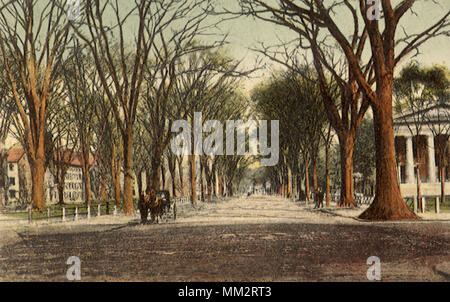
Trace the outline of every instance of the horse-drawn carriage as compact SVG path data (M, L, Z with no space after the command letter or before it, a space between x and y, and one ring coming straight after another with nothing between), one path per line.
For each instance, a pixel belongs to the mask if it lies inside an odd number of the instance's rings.
M140 196L139 203L139 209L141 216L141 223L147 223L148 219L148 214L150 214L152 224L156 221L157 224L164 216L169 214L172 209L174 221L176 218L176 206L175 201L171 200L169 191L164 190L160 191L148 190L145 195Z

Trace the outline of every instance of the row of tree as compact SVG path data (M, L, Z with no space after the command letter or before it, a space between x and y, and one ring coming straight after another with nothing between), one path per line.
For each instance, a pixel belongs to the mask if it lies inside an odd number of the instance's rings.
M226 39L220 36L212 42L202 38L210 34L215 24L208 17L212 2L196 0L184 1L135 1L127 3L116 1L86 0L79 9L79 18L67 18L68 7L65 1L41 1L19 0L9 2L0 7L0 39L2 82L2 113L10 116L6 121L12 121L12 132L24 147L31 170L32 183L31 202L34 209L41 210L44 206L44 173L48 168L54 176L58 189L60 202L63 202L66 173L75 154L80 154L86 203L90 204L93 187L91 165L94 158L96 163L94 186L103 200L107 198L107 187L110 182L114 198L120 203L122 193L124 213L128 215L134 213L133 200L134 178L138 182L140 195L143 189L142 174L146 176L146 187L158 191L164 184L165 169L168 165L175 195L175 171L178 166L179 183L183 184L182 158L169 152L169 145L173 137L172 124L175 120L187 120L193 123L195 112L202 111L204 118L222 121L230 119L241 119L245 116L246 101L239 91L239 78L247 73L239 71L240 63L226 55L222 49ZM196 160L200 163L202 195L221 194L225 187L231 195L233 181L249 163L249 159L242 157L223 157L190 155L189 160L192 201L196 202ZM123 188L120 188L120 173L124 173ZM219 193L214 184L218 181Z
M257 50L274 61L283 64L299 76L309 78L302 67L305 62L310 62L314 67L320 91L320 98L331 126L337 135L339 141L341 160L341 184L340 205L351 206L355 204L353 193L353 166L355 139L365 114L370 107L373 114L374 136L376 151L376 193L373 203L359 218L374 220L390 220L413 219L418 218L406 205L401 195L397 175L394 141L393 110L394 71L399 62L429 40L437 36L448 34L450 12L444 10L442 17L420 31L413 33L405 29L399 34L401 23L409 14L416 0L401 0L394 6L390 0L380 0L378 6L362 1L283 0L277 1L255 0L237 0L241 9L235 10L227 6L217 13L238 17L244 15L288 29L297 36L292 41L282 41L280 45L267 46L263 42ZM379 8L384 12L379 18L372 18L369 13Z
M299 76L292 71L277 73L253 90L252 97L255 112L263 119L273 119L280 120L280 144L281 162L276 166L266 168L264 176L260 181L270 178L272 192L288 197L309 199L311 195L310 187L315 192L321 191L326 193L327 205L330 205L331 187L341 187L342 180L331 180L331 174L340 176L342 171L337 170L333 163L338 163L345 159L340 152L340 148L335 152L335 134L326 116L316 74L304 66L301 72L304 76ZM420 134L429 129L435 138L441 187L441 202L445 201L445 182L447 175L450 122L450 113L448 100L449 86L449 74L447 69L441 66L423 67L414 62L402 69L398 77L394 79L394 101L397 124L406 126L413 138L415 148L417 173L417 193L420 209L421 195L420 187L421 179L421 167L425 162L421 149ZM373 121L367 114L362 122L355 139L353 184L360 182L359 192L372 193L373 177L375 170L375 149ZM396 144L396 159L398 168L404 157L404 147ZM402 171L397 171L400 177ZM431 149L435 146L426 146Z

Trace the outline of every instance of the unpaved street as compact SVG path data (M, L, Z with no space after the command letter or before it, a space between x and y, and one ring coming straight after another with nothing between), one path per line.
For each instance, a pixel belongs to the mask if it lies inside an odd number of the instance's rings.
M446 276L436 271L434 267L450 261L449 243L450 221L429 221L393 223L369 223L312 210L310 206L306 207L278 197L259 196L200 205L198 210L190 210L188 205L180 206L179 220L154 225L138 226L138 218L114 217L100 217L89 222L64 223L0 229L6 235L0 247L0 280L21 281L66 281L67 261L71 255L81 258L82 281L297 281L367 281L366 273L369 267L366 262L370 256L378 256L381 261L382 281L447 281Z

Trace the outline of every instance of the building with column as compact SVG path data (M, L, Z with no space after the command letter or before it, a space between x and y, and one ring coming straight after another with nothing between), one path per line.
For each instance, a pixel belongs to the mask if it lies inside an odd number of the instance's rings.
M445 190L446 194L450 194L450 170L449 166L450 150L448 146L450 131L450 105L445 102L440 102L423 110L415 112L403 112L394 117L395 144L397 161L397 168L401 192L404 197L411 197L417 195L417 188L418 170L421 184L421 193L426 196L436 196L440 195L441 185L441 168L445 184Z

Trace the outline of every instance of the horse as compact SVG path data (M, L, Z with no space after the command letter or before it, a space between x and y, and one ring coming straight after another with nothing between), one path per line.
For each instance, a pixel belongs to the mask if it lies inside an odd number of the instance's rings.
M322 207L323 209L323 205L324 193L319 190L315 195L314 198L315 196L315 207L313 208L317 209L315 208L320 208Z

